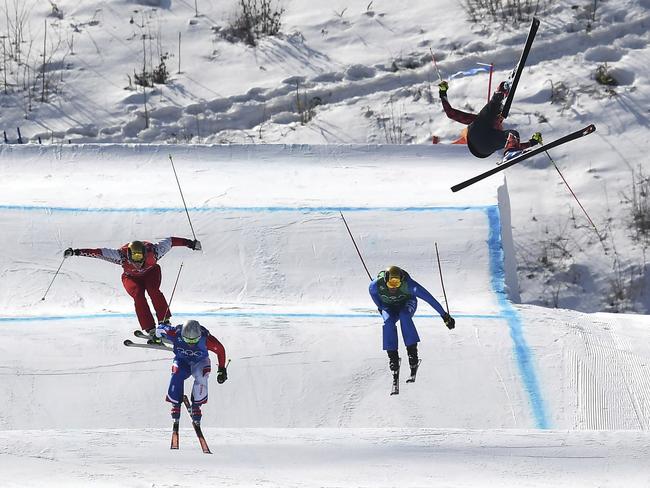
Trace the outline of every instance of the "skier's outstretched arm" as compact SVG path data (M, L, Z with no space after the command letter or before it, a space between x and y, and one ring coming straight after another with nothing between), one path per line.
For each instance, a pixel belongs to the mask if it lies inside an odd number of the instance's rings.
M472 123L476 119L477 115L459 110L452 107L448 101L447 95L448 85L447 81L442 81L439 85L439 95L445 112L448 118L463 124L468 125Z
M206 343L208 349L216 354L218 359L218 364L220 368L225 367L226 361L226 354L225 349L223 345L217 338L210 334L209 333L207 340L207 345Z
M125 258L119 249L99 248L83 248L77 249L69 248L64 251L64 257L77 256L81 256L101 259L119 265L123 264Z
M168 237L153 245L155 255L157 260L159 259L172 249L172 247L187 247L194 250L200 250L202 249L200 241L194 240L178 237Z
M418 298L422 299L435 309L443 319L446 314L446 312L442 306L431 294L428 290L411 278L410 279L410 283L411 293L415 295Z
M172 340L176 337L177 333L176 334L177 327L169 324L160 323L156 328L156 336L160 338L163 337Z
M226 359L226 355L224 346L220 343L221 342L209 333L206 344L208 349L216 354L218 358L218 363L217 382L220 384L224 383L227 379Z

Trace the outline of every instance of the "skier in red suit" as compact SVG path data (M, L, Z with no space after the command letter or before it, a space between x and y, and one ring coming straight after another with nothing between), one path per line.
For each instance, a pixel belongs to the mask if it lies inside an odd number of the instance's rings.
M453 108L449 103L447 97L448 81L440 81L439 86L439 95L446 115L453 120L469 126L462 133L461 137L453 143L458 144L465 143L472 154L479 158L487 158L495 151L503 149L505 155L514 151L521 151L534 145L542 143L542 137L540 132L535 132L529 141L521 142L518 130L504 130L503 125L503 119L501 112L503 101L508 95L510 87L507 82L502 82L490 100L478 114L469 113Z
M167 322L171 316L167 301L160 290L161 278L161 268L156 262L174 247L184 246L194 250L201 250L201 241L175 237L168 237L157 243L152 243L145 241L133 241L117 249L100 248L94 249L77 249L69 248L64 251L64 257L77 256L83 256L101 259L123 266L122 283L128 294L134 299L135 311L141 328L154 338L156 325L145 296L145 290L152 302L159 323Z

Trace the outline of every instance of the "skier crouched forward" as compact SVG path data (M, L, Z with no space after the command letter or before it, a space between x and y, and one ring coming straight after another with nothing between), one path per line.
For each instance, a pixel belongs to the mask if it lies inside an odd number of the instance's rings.
M398 339L396 323L400 322L403 340L406 347L412 376L416 373L419 361L418 360L417 342L421 341L412 318L417 308L417 298L424 300L436 310L450 330L455 327L455 321L443 308L440 304L426 289L411 278L407 272L396 266L391 266L386 271L381 271L376 279L369 285L369 293L381 314L384 320L383 331L383 349L387 352L389 359L389 366L394 375L398 374L399 370Z
M160 338L166 338L172 341L175 356L173 360L171 377L166 400L172 404L171 416L175 420L179 419L184 393L184 382L190 375L194 377L191 398L191 414L193 422L199 424L202 416L201 405L208 402L208 379L211 368L209 351L214 352L218 358L218 365L217 382L222 385L227 379L227 371L225 365L226 354L224 346L202 326L195 320L189 320L183 324L175 326L161 323L156 329L156 335Z
M446 115L451 119L469 126L463 131L463 135L458 142L465 142L473 155L479 158L486 158L496 151L503 149L506 156L511 152L523 150L542 142L541 132L535 132L529 141L521 143L518 131L514 130L503 130L503 118L501 114L504 99L508 96L510 86L508 82L502 82L489 101L478 114L467 113L454 108L449 103L447 97L448 81L440 81L439 86L439 95Z

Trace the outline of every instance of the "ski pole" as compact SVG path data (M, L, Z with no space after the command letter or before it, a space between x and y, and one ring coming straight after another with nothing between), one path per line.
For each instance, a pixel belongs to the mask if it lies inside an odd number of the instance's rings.
M171 304L173 300L175 292L183 266L183 263L181 263L174 285L167 308L166 312L164 316L164 320L168 319L170 316L170 310Z
M575 193L569 185L567 181L553 159L545 149L545 153L551 162L563 181L565 185L576 201L594 230L606 253L607 253L603 239L595 224L580 201Z
M479 61L478 65L489 67L489 78L488 85L487 100L489 103L491 96L491 88L493 76L494 65L493 63L487 64L489 63L480 63Z
M430 50L432 58L432 62L437 73L438 77L438 81L441 82L442 80L441 74L435 59L435 57L431 48L430 49Z
M442 288L444 298L447 312L448 316L449 314L449 307L445 289L442 272L441 266L438 249L437 242L435 242L434 241L437 260Z
M64 257L55 273L55 274L40 301L44 301L54 281L58 275L61 268L66 258L66 256L64 256Z
M187 207L183 194L179 180L176 172L172 156L173 155L169 154L169 157L171 164L176 180L179 190L183 203L188 220L194 239L195 241L196 239L196 235L193 228Z
M355 247L357 253L360 259L369 278L372 282L372 278L364 261L359 249L353 236L348 225L346 220L341 211L340 210L340 215L345 225L349 235Z

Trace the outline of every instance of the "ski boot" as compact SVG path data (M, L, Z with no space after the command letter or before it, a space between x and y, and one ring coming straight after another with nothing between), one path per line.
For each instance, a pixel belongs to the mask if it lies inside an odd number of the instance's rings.
M519 137L515 132L510 132L506 141L506 144L504 148L504 155L502 160L496 164L499 165L521 154L523 151Z
M174 421L178 421L180 419L181 405L180 403L173 403L171 409L171 416Z
M415 382L417 372L420 362L421 362L418 357L417 343L407 347L407 351L410 369L410 377L405 382L409 383Z
M391 395L395 395L399 394L399 375L400 363L401 361L398 355L398 352L393 350L394 351L387 351L389 358L389 367L392 374L393 380L392 384Z
M144 332L149 335L149 337L147 341L147 344L163 344L162 338L156 336L156 329L157 328L153 327L149 329Z
M202 416L201 408L200 404L196 404L194 402L191 406L191 416L192 420L195 425L200 425L201 420Z

